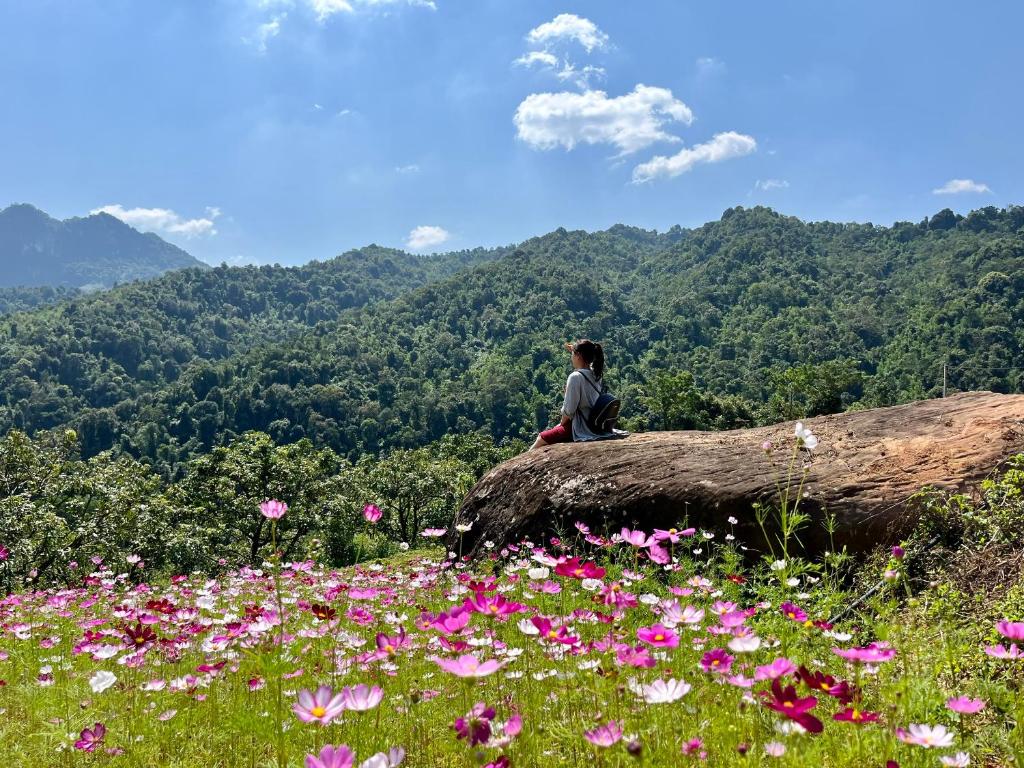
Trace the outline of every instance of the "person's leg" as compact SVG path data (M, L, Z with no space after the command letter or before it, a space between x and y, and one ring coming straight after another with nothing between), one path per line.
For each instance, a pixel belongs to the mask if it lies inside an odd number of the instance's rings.
M572 436L568 429L560 424L550 429L541 432L531 449L537 448L562 442L572 442Z

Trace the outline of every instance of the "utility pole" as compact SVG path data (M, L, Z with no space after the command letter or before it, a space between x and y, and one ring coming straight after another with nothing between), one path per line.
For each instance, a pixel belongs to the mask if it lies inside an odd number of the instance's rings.
M944 360L942 368L942 397L945 398L946 397L947 383L947 364Z

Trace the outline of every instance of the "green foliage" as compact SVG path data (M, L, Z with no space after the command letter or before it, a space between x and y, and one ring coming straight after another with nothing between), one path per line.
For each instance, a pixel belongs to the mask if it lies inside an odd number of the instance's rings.
M9 553L0 566L0 590L8 592L26 583L57 584L76 581L78 566L91 571L90 558L100 558L117 572L142 571L124 558L134 554L143 561L146 573L214 572L241 564L259 564L272 553L270 525L259 511L259 503L273 497L289 504L288 514L277 524L277 547L284 560L322 559L337 565L392 554L400 540L416 546L422 527L447 527L467 489L493 465L524 449L520 442L497 445L484 435L453 436L414 450L397 450L378 458L366 455L354 465L329 449L318 449L308 440L278 446L264 433L251 432L186 464L180 481L168 483L141 462L106 452L84 461L77 456L78 436L69 430L59 436L45 435L34 440L15 430L0 441L0 543ZM385 514L377 526L366 524L361 510L369 502L377 502Z
M985 389L1008 392L1024 390L1024 208L982 209L965 218L893 225L807 223L758 207L729 209L717 223L659 234L622 226L593 234L560 230L512 248L421 258L374 247L294 270L274 267L188 271L0 320L0 429L38 430L69 426L80 432L86 457L113 447L176 477L189 459L256 429L282 444L308 439L355 461L362 453L415 448L450 434L482 430L493 438L523 438L555 421L567 369L562 342L581 335L601 339L609 353L608 386L623 399L627 427L703 426L717 428L860 407L887 405L941 394L944 362L948 390Z

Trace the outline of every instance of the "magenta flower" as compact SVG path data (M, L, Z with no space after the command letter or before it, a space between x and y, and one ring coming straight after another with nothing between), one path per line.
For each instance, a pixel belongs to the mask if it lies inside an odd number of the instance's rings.
M458 739L466 739L470 747L482 744L486 744L491 738L491 722L495 717L496 713L493 707L489 707L483 702L478 702L467 715L457 718L453 726Z
M700 666L707 672L713 672L724 673L728 672L735 658L729 654L722 648L716 648L711 651L705 653L700 662Z
M585 738L593 744L600 747L610 747L619 741L622 737L623 732L621 727L614 720L584 733Z
M652 541L648 546L647 551L648 557L655 563L661 565L667 565L671 560L669 551L655 542Z
M446 635L452 634L462 629L469 623L472 612L463 605L459 605L437 614L426 613L422 614L419 625L421 628L432 628Z
M403 627L399 627L398 635L393 636L389 636L383 633L378 633L375 639L379 656L384 657L397 653L398 651L409 647L411 643Z
M589 561L581 564L579 557L575 557L568 560L556 564L554 571L556 575L566 576L579 579L600 579L604 577L606 570Z
M802 623L806 621L808 617L805 611L798 606L790 602L785 602L779 607L784 616L794 621Z
M302 722L319 722L324 725L341 715L345 708L343 693L334 694L329 686L321 685L314 694L304 688L298 695L298 701L293 706L293 711Z
M761 695L765 698L765 706L781 714L797 723L810 733L820 733L823 729L823 724L809 712L818 704L815 696L798 697L794 686L790 685L783 688L779 680L775 678L771 685L771 693L761 691Z
M317 756L310 754L305 757L305 768L352 768L354 760L354 755L351 749L346 745L337 746L325 745Z
M287 504L276 500L268 500L261 503L260 508L262 514L266 519L276 520L282 518L288 509Z
M896 545L891 548L891 553L893 558L897 560L902 560L905 556L905 550L900 545Z
M1024 640L1024 622L1011 622L1007 620L1002 620L997 623L997 631L1006 638L1012 640Z
M440 668L459 677L468 678L474 678L485 677L493 673L502 667L504 663L493 659L481 662L475 655L467 654L455 659L447 659L439 657L430 657Z
M368 504L364 507L363 514L364 518L371 523L375 523L379 521L382 515L381 511L375 504Z
M877 721L880 717L879 713L867 711L863 711L855 707L847 706L846 708L833 715L833 719L837 721L843 721L858 724L873 722Z
M525 605L507 600L500 594L489 596L482 592L475 592L472 598L467 598L464 602L465 608L490 616L503 618L511 614L526 611Z
M0 562L8 560L10 554L8 548L0 544Z
M637 631L637 635L640 640L654 647L665 648L674 648L679 646L679 639L675 632L659 623L648 627L642 627Z
M90 728L84 728L81 732L79 738L74 744L74 748L86 752L92 752L103 743L107 729L103 723L97 722Z
M352 711L366 711L375 708L383 698L383 690L377 686L369 687L363 683L352 687L346 686L339 694L344 709Z
M966 696L961 696L948 699L946 703L947 708L954 712L962 714L974 714L983 710L986 705L985 701L981 699L972 699Z

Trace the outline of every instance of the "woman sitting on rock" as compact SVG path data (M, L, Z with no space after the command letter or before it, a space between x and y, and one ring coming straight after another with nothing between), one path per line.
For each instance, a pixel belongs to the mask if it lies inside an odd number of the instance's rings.
M589 441L600 437L591 430L587 422L590 411L601 393L601 381L604 370L604 355L601 345L588 339L583 339L573 343L566 343L565 347L571 354L572 365L574 369L567 379L560 423L556 426L540 433L531 449L562 442Z

